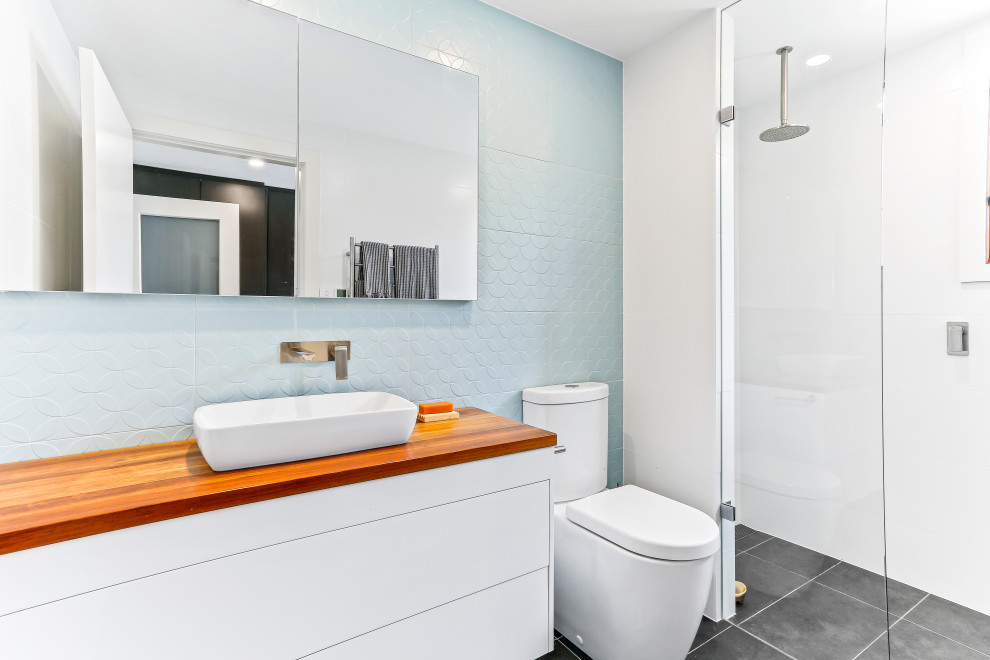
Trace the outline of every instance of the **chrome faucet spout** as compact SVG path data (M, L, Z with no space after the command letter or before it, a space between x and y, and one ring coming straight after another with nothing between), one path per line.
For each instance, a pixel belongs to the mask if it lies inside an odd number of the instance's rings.
M348 362L349 354L348 346L344 345L338 345L334 347L333 354L333 359L335 363L336 377L337 380L346 380L348 377Z
M306 350L299 348L293 348L289 349L293 356L297 358L302 361L308 362L313 361L316 356L315 352Z

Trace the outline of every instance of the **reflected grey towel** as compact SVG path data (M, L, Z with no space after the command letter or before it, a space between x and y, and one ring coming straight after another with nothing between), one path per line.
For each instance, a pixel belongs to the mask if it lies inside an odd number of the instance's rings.
M394 298L389 271L389 247L386 243L363 241L361 245L361 259L363 275L363 297L372 298ZM359 287L355 285L355 297L357 297Z
M396 281L396 298L436 299L438 292L438 258L437 249L417 246L395 245L394 250Z

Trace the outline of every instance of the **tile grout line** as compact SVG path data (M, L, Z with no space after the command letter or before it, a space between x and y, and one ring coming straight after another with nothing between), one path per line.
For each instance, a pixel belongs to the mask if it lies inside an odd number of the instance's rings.
M735 554L750 554L750 551L772 540L777 537L770 537L759 543L744 550L739 551ZM759 559L761 559L755 555L750 555ZM771 561L767 563L772 563Z
M924 597L923 597L913 606L897 619L901 620L905 618L913 611L923 603L932 594L926 593Z
M837 563L814 577L809 579L807 577L806 580L808 580L796 588L777 599L747 618L739 624L737 624L730 622L730 624L740 628L741 629L741 625L751 620L771 607L783 600L797 591L814 582L819 577L823 575L831 570L842 562L837 562ZM772 564L772 562L765 562L770 563L775 566L777 566L776 564ZM759 556L755 558L760 559ZM779 566L778 566L778 568L784 568Z
M911 612L922 604L931 594L929 593L902 616L898 620L895 624L905 620L910 624L964 647L986 657L990 657L990 655L972 647L944 634L926 627L906 618Z
M551 242L558 239L578 243L588 243L594 245L606 246L622 248L622 243L615 243L603 241L598 241L585 239L571 238L564 236L557 235L539 234L522 231L517 231L500 228L483 227L479 224L479 231L499 232L509 234L539 238L544 238ZM621 220L618 224L621 224Z
M816 580L821 575L838 565L839 564L834 565L814 578L808 578L807 576L786 568L780 565L751 553L747 551L738 552L736 556L744 554L759 561L770 565L774 567L806 580Z
M889 657L890 645L889 632L899 623L904 620L904 617L924 601L931 594L926 594L901 617L895 617L896 619L893 623L889 623L883 632L854 657L852 660L856 660L869 650L874 644L885 636L888 636L888 655ZM889 610L882 610L885 611L889 614Z
M868 606L881 612L888 613L890 612L884 607L879 607L838 589L816 581L817 584L834 592L847 597L855 601Z
M718 637L725 632L735 626L728 619L724 619L728 625L723 629L719 631L714 635L697 646L690 649L689 654L694 652L707 644Z
M752 637L758 641L775 650L792 660L799 660L794 656L793 656L763 639L748 631L738 626L736 626L739 630L748 635Z
M587 169L551 160L544 159L499 148L485 145L479 143L479 149L485 149L498 152L539 162L566 168L592 175L605 177L619 182L623 181L623 176L616 176L612 174Z
M874 644L888 634L889 629L893 627L896 623L887 628L877 637L866 645L866 647L864 648L851 659L856 660L859 658L871 648L872 648ZM889 654L889 640L888 642L888 656Z
M931 594L929 592L922 598L903 615L899 617L892 623L887 628L884 632L870 643L865 649L855 656L852 660L856 660L861 657L864 653L878 641L890 632L898 624L905 621L910 625L912 625L965 648L985 657L990 657L988 654L967 645L946 635L933 630L907 619L907 615L923 603ZM888 638L888 653L890 642Z

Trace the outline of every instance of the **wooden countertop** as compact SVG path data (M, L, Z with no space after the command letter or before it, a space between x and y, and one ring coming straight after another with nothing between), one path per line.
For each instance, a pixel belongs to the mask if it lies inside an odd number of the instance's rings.
M557 435L475 408L463 408L459 420L418 424L407 444L297 462L223 472L212 472L193 440L0 465L0 555L95 534L285 496L554 446Z

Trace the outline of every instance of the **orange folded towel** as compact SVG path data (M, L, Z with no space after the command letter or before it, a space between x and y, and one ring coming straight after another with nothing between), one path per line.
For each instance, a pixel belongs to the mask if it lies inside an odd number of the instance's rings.
M452 412L454 409L453 403L449 402L434 402L436 403L419 404L419 413L424 415L429 414L443 413Z

